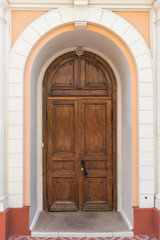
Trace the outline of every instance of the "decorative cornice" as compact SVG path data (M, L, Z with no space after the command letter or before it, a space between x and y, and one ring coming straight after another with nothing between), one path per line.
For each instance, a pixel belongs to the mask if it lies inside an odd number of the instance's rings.
M160 6L160 0L155 0L153 4L153 7L156 12L159 8Z
M160 22L160 0L156 0L155 2L154 0L153 7L153 8L157 14L156 20L156 24L159 24Z
M83 6L88 5L94 7L99 6L100 8L115 9L119 9L123 8L128 9L134 8L135 9L152 9L152 5L154 1L155 0L8 0L10 9L11 8L14 8L19 9L17 8L36 9L45 9L63 8L67 6L69 7L78 5L79 7L80 5Z
M88 4L88 0L74 0L74 6L87 6Z
M0 7L6 9L8 6L8 1L6 0L0 0Z
M8 5L8 1L4 0L0 0L0 10L1 8L0 15L0 24L5 24L6 23L5 14L5 10L7 9Z
M136 4L140 5L147 4L153 4L154 0L88 0L89 3L90 4L113 4L117 5L122 4L122 5L127 4ZM9 3L38 3L36 4L44 3L49 4L47 3L60 4L71 4L72 2L72 5L74 1L81 2L86 2L87 0L8 0Z

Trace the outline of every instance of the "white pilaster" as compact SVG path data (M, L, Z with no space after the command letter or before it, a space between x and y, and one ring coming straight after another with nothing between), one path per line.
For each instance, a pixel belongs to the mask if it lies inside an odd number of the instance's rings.
M153 6L155 10L157 15L156 20L156 43L157 41L156 50L156 65L157 87L157 192L155 201L155 205L160 211L160 0L156 0L153 5Z
M4 211L7 207L7 201L5 193L5 153L4 148L5 150L4 141L4 136L5 116L5 10L8 5L7 1L5 0L0 0L0 211Z

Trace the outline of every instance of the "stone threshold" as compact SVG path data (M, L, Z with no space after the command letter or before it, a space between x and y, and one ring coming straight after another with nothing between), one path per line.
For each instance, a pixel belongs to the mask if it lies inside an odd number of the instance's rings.
M134 233L130 231L113 232L56 232L36 231L32 231L31 233L31 237L63 237L133 237L134 235Z

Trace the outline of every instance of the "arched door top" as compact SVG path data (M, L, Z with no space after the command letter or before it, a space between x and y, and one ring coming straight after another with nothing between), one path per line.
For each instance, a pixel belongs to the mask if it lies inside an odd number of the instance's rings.
M89 95L94 95L99 96L97 95L112 97L115 95L116 87L116 82L114 74L109 64L96 54L86 51L84 51L83 55L79 56L76 53L76 51L72 51L64 54L56 59L56 60L52 62L46 71L43 83L43 87L48 91L46 92L48 97L51 97L56 95L63 91L63 95L71 95L69 90L74 90L74 95L87 95L87 89ZM73 96L73 91L71 93Z

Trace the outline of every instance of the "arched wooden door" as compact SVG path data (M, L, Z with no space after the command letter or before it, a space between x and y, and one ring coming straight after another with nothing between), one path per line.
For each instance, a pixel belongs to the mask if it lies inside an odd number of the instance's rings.
M61 56L54 61L47 69L43 83L43 139L44 143L43 158L43 191L44 209L51 211L74 211L78 210L95 211L104 211L116 209L117 196L116 159L116 100L116 84L114 75L108 64L98 56L89 52L84 52L82 56L77 56L75 52L71 52Z

